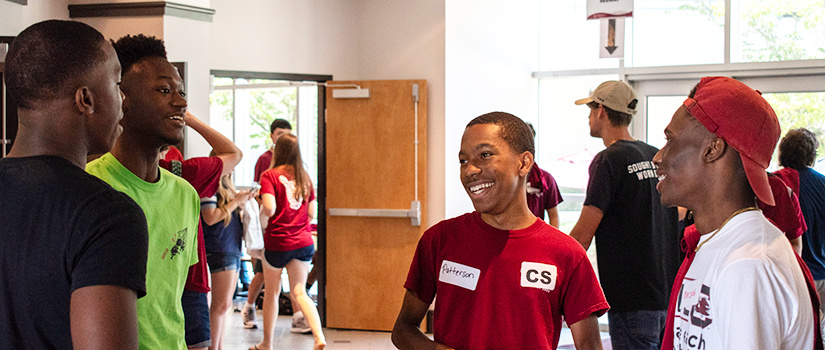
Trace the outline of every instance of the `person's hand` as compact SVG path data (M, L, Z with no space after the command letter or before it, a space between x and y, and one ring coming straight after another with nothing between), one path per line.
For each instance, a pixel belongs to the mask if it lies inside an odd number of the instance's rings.
M184 120L186 124L190 124L188 123L192 121L192 119L198 119L188 110L187 110L184 115Z
M249 191L240 191L236 194L235 199L240 207L242 205L247 201L252 198L253 198L254 193Z

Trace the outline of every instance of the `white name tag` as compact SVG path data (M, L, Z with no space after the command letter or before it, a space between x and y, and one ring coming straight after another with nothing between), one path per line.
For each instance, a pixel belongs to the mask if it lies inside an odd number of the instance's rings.
M446 260L443 260L440 270L439 277L439 281L461 287L470 290L475 290L480 276L480 270L472 267Z
M554 290L556 285L557 275L557 267L553 265L531 262L522 262L521 269L521 287L528 287L550 290Z

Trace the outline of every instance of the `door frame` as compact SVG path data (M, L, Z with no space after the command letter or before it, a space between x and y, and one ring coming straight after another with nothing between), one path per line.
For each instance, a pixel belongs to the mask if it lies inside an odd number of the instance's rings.
M318 310L322 325L326 327L326 214L326 104L326 88L323 84L334 79L332 75L304 74L223 70L210 70L210 75L215 77L278 80L316 83L318 88L317 101L318 114L317 128L318 138L317 142L318 146L317 160L318 164L318 182L315 187L317 206L317 241L318 247L316 263L322 267L318 276Z
M4 78L5 72L5 55L11 42L16 38L13 36L0 36L0 45L5 45L5 53L0 59L0 158L3 158L9 152L15 138L17 130L17 109L14 103L10 102L6 91L6 87ZM15 124L8 128L7 119L10 119ZM10 142L6 144L7 137ZM7 135L10 133L14 135Z

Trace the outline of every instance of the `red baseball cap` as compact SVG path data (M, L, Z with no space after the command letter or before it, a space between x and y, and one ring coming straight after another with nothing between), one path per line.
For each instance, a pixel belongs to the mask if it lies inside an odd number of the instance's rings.
M780 135L780 125L773 109L758 90L754 90L738 80L726 77L704 77L698 84L693 98L686 99L683 103L688 112L711 132L720 137L739 152L750 186L761 201L772 206L775 204L767 176L766 170L770 163L773 152Z

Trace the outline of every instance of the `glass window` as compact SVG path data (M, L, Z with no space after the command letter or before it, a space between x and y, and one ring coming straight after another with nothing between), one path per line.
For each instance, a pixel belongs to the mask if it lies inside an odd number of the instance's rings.
M288 120L293 126L292 133L298 136L304 162L313 181L317 184L317 86L304 87L292 86L289 82L259 79L236 79L215 77L213 91L210 97L210 126L231 138L244 154L242 161L235 167L234 181L236 186L251 186L254 175L254 168L259 156L272 146L269 127L272 121L279 118Z
M636 0L633 19L626 19L626 44L633 50L626 50L626 66L639 67L673 65L713 64L724 62L724 12L725 0Z
M318 141L318 86L303 86L297 88L297 103L298 107L297 111L298 125L299 123L298 134L299 144L304 163L317 191L318 181L317 174L318 176Z
M755 0L732 0L732 62L760 62L794 60L819 59L825 58L825 3L821 0L789 0L777 1Z
M805 128L815 133L818 137L820 146L817 152L817 161L814 168L821 172L825 172L825 137L825 92L812 92L808 93L766 93L763 95L773 108L776 113L779 120L783 137L788 130L799 128ZM772 163L773 169L778 169L778 152L774 152L774 158Z
M234 118L233 110L234 102L234 95L232 90L215 90L210 95L210 126L219 131L226 136L234 140L234 126L233 128Z
M536 140L537 158L536 163L543 169L551 173L558 184L564 200L559 206L560 228L563 232L570 232L577 220L581 209L587 184L589 164L597 153L604 149L603 140L590 136L588 119L590 108L584 105L575 105L574 101L588 96L590 91L604 81L617 79L616 75L584 76L541 79L539 87L539 117L536 127L537 135Z
M646 115L647 129L646 142L655 147L660 149L665 145L664 130L671 120L674 113L682 104L686 97L685 95L677 96L647 96L647 108Z

